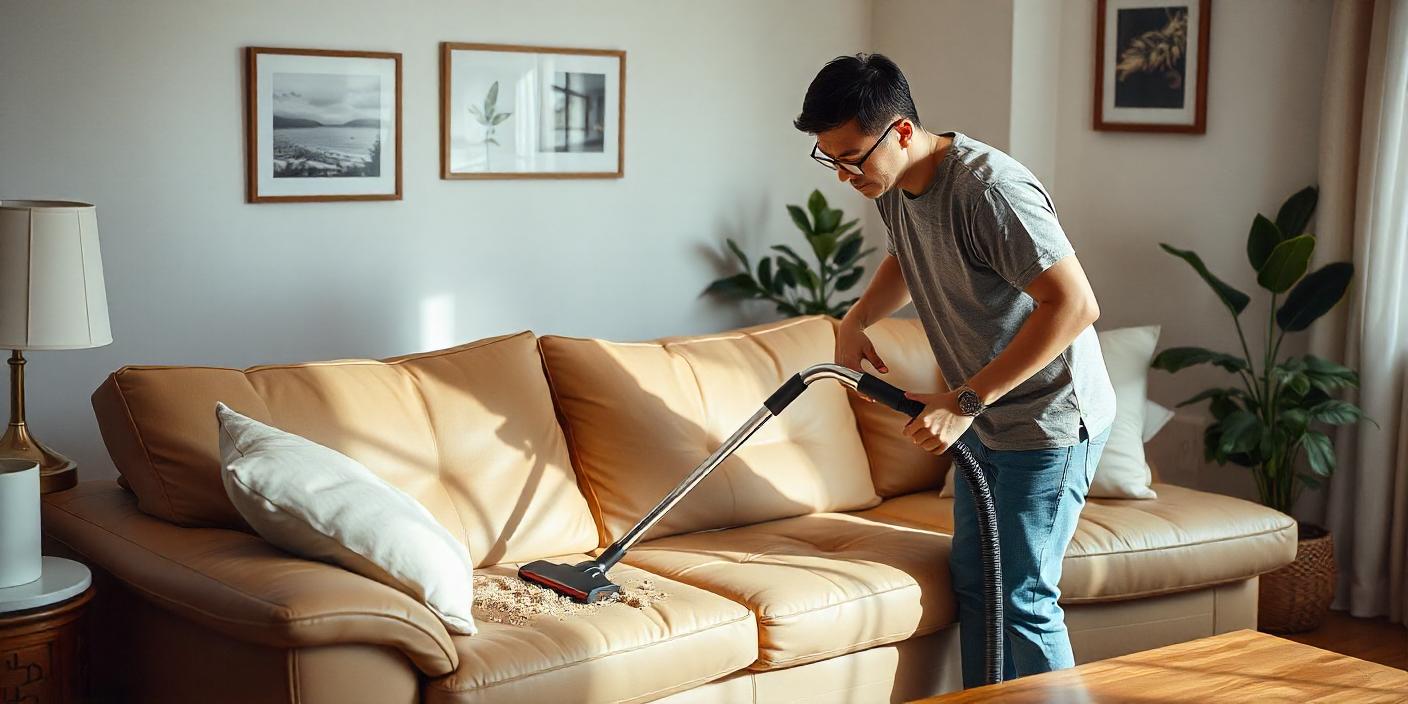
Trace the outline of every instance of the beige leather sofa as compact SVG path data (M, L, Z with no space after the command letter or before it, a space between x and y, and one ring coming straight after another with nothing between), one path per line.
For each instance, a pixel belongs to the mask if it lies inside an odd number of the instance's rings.
M92 397L102 435L121 476L46 497L44 519L50 550L76 555L94 568L100 596L92 614L91 671L97 690L146 702L783 702L900 701L958 687L955 605L946 567L952 506L937 493L946 465L903 438L903 416L823 380L757 434L660 523L611 575L628 586L647 578L669 598L642 610L614 604L589 615L538 619L526 628L481 620L476 637L450 637L428 609L394 589L335 567L292 557L253 535L224 495L219 475L214 405L218 399L242 413L343 451L420 500L454 534L463 536L479 571L503 575L532 559L578 560L618 535L745 420L791 374L833 355L834 320L808 316L719 334L626 344L519 332L440 351L382 360L347 360L235 368L127 366L110 375ZM1077 658L1086 661L1255 625L1257 576L1293 559L1296 527L1288 517L1240 500L1159 484L1155 501L1091 500L1068 553L1062 587ZM917 391L942 388L929 348L915 321L892 319L871 328L894 384Z

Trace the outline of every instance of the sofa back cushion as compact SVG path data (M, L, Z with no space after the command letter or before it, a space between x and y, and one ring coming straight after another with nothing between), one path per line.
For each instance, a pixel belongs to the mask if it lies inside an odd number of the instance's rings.
M553 393L592 509L601 520L603 546L623 534L752 416L785 380L813 364L834 360L834 330L828 318L812 316L714 334L629 343L545 335L539 340ZM741 448L720 465L646 535L652 537L753 523L822 511L847 511L878 503L846 388L829 380L817 381L779 416L768 421Z
M851 400L871 469L876 494L887 498L941 486L952 462L947 455L937 456L916 446L903 432L909 417L880 403L873 403L853 393ZM931 393L947 390L930 344L918 319L888 318L874 323L865 331L889 371L876 376L889 383L907 391ZM878 372L866 361L862 368L873 375Z
M575 478L553 407L533 334L525 332L483 340L450 349L381 360L347 360L253 367L245 370L199 367L127 366L110 375L92 397L102 435L118 469L136 495L142 511L182 525L249 529L226 496L221 481L215 402L222 401L239 413L346 454L421 502L448 531L463 540L477 566L582 552L596 545L597 530Z

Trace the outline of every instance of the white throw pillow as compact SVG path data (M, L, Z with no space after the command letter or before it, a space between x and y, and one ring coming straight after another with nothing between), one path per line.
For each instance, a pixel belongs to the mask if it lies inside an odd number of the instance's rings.
M1147 372L1153 357L1160 329L1158 325L1117 329L1097 333L1101 350L1116 396L1116 414L1088 495L1097 498L1152 499L1158 496L1150 487L1152 475L1144 454L1146 416ZM953 496L956 471L949 471L940 496ZM1163 426L1160 422L1149 436Z
M472 614L472 565L467 548L450 534L420 502L380 478L358 462L334 450L243 416L217 401L223 485L235 507L260 536L275 545L302 557L330 562L400 590L420 600L440 618L450 632L465 635L477 633Z
M1175 411L1149 399L1145 405L1145 415L1142 436L1143 441L1147 443L1153 439L1175 416Z

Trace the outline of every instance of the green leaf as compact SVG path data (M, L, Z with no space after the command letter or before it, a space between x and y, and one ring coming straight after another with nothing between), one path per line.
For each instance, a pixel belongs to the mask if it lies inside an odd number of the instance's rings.
M1303 437L1301 442L1306 452L1307 459L1311 469L1314 473L1322 477L1327 477L1334 471L1336 459L1332 444L1327 436L1317 431L1309 431Z
M763 289L769 291L773 290L772 261L770 258L764 257L759 261L757 279Z
M810 238L814 233L811 223L808 219L807 215L800 207L793 205L788 205L787 209L795 225L802 230L805 235Z
M801 311L793 305L789 303L779 303L776 308L777 312L787 316L794 317L802 315Z
M715 294L733 298L750 298L761 292L750 273L741 273L714 281L705 291L706 294Z
M809 240L813 250L819 262L825 262L828 257L835 251L837 244L836 237L831 234L817 234Z
M1209 410L1215 419L1220 421L1231 414L1241 410L1237 403L1233 401L1231 395L1224 395L1222 396L1214 397L1209 405Z
M507 112L503 113L497 113L492 120L492 125L498 125L508 119L512 114L511 112Z
M837 228L835 234L838 236L845 235L858 224L859 220L857 218L842 224Z
M843 214L841 210L833 209L823 209L820 214L816 216L816 224L815 231L819 234L823 233L830 234L834 237L841 218Z
M1274 293L1281 293L1287 290L1305 274L1315 243L1315 238L1310 235L1300 235L1281 242L1272 250L1264 266L1259 269L1257 280L1261 286Z
M1304 330L1315 320L1327 312L1343 297L1353 274L1353 264L1346 262L1337 262L1326 265L1306 276L1293 288L1276 314L1276 322L1283 331L1290 332Z
M853 287L860 279L864 271L863 267L856 267L840 277L836 282L836 291L846 291Z
M1230 388L1212 388L1203 391L1177 404L1176 407L1182 407L1200 402L1209 399L1216 399L1221 397L1241 395L1241 390Z
M1277 424L1284 428L1291 439L1297 438L1306 432L1309 421L1309 415L1305 410L1296 408L1282 411L1277 415Z
M1187 250L1178 249L1162 242L1160 246L1166 251L1185 260L1204 280L1212 288L1219 298L1229 309L1236 316L1245 309L1249 302L1249 297L1245 294L1225 283L1210 272L1197 254Z
M752 269L748 258L732 238L726 238L726 245L738 259L741 263L745 271Z
M808 266L805 260L803 260L789 245L773 245L771 249L784 253L792 259L795 263L804 268Z
M863 241L859 234L858 233L847 236L839 241L833 262L839 267L844 267L850 264L855 260Z
M1303 189L1287 199L1278 212L1275 223L1284 237L1294 237L1305 232L1318 200L1318 192L1314 185Z
M814 190L809 196L807 204L807 208L813 217L819 221L822 213L828 209L828 205L826 200L822 193L818 190ZM818 227L818 231L824 229Z
M1309 409L1309 417L1313 420L1333 425L1343 425L1355 422L1363 416L1362 411L1354 404L1344 401L1331 399L1319 403Z
M1151 363L1151 367L1171 372L1176 372L1190 366L1210 363L1234 373L1248 369L1248 365L1243 358L1198 347L1171 347L1158 354Z
M1262 215L1256 215L1247 240L1247 254L1253 269L1261 271L1272 251L1282 239L1281 233L1274 223Z
M1355 371L1343 366L1312 355L1304 355L1304 363L1305 373L1312 385L1321 390L1327 392L1349 387L1357 387L1359 383L1359 376Z
M777 257L778 266L775 278L775 284L781 281L780 286L795 288L799 282L794 272L795 264L785 259ZM776 292L781 293L780 288Z
M1259 443L1261 435L1261 427L1259 419L1255 415L1243 410L1239 410L1230 414L1220 422L1222 431L1219 449L1224 455L1237 452L1246 452L1256 447Z
M495 81L491 86L486 96L483 110L485 115L492 115L495 111L495 107L499 90L499 82Z

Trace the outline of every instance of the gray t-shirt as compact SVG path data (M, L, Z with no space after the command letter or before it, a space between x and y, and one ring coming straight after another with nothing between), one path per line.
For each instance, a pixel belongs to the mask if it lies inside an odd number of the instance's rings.
M955 131L947 134L954 140L926 191L913 198L896 186L876 201L888 231L887 250L898 259L907 286L942 373L952 388L964 383L1004 350L1035 307L1035 302L1024 290L1040 273L1074 251L1060 225L1050 196L1029 170L1005 153ZM1082 421L1092 438L1112 424L1116 401L1093 327L1088 327L1047 366L1003 396L975 420L974 427L983 444L998 451L1064 447L1078 443Z

